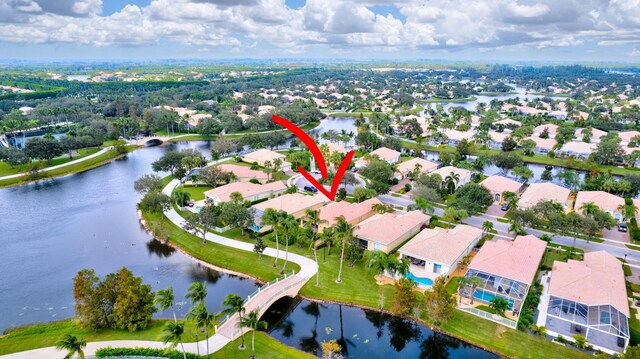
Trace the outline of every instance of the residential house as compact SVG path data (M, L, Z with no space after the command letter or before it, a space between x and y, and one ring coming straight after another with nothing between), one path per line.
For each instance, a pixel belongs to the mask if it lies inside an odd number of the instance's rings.
M550 138L555 138L556 135L558 131L559 126L554 124L543 124L534 128L533 132L533 136L536 137L540 137L540 136L545 130L546 129Z
M504 132L499 132L492 130L491 130L487 132L490 138L490 139L487 143L487 147L494 149L500 149L502 148L502 144L505 139L510 136L510 133Z
M496 203L501 204L505 202L504 194L507 192L512 192L518 195L523 185L522 183L506 177L498 175L494 175L484 179L480 184L489 190Z
M229 201L232 193L237 192L242 195L243 200L251 202L280 195L286 191L287 187L284 181L276 181L265 184L256 184L249 182L233 182L204 192L205 199L213 204L218 205L223 202Z
M587 143L580 141L569 141L563 145L560 149L556 150L556 157L567 157L571 156L577 159L588 159L591 154L596 151L597 143Z
M404 213L391 213L377 214L363 221L355 227L353 234L359 239L361 244L368 250L380 250L386 253L390 252L399 246L406 240L418 233L423 225L428 225L431 217L417 210Z
M401 153L397 151L385 147L381 147L369 153L369 156L376 156L380 159L389 163L392 164L399 162ZM354 165L357 168L361 168L366 166L369 161L363 157L357 160Z
M460 291L461 296L468 299L473 298L474 303L490 305L492 299L498 296L507 300L509 309L514 316L518 316L531 285L533 281L546 248L547 243L532 235L517 236L513 241L500 239L485 242L469 264L466 277L479 277L483 283L474 289L469 285ZM515 327L515 321L511 326Z
M628 145L632 138L637 137L635 136L640 136L640 132L638 131L633 130L631 131L627 131L619 132L618 135L620 137L621 141L621 145L624 146Z
M260 149L253 152L247 154L242 157L242 161L249 163L256 163L260 166L265 167L264 164L269 161L272 167L275 160L280 159L282 163L279 170L286 172L291 171L291 163L286 161L286 156L280 153L266 149Z
M257 232L263 232L269 229L269 226L263 227L261 224L261 219L266 209L271 208L277 211L283 211L293 216L297 219L301 218L306 215L306 210L314 210L318 209L330 201L323 194L307 195L300 193L294 193L292 194L285 194L254 205L253 208L256 208L256 215L254 221L254 225L250 228Z
M234 174L239 182L247 182L251 180L251 179L255 179L262 183L266 183L269 178L268 174L262 171L258 170L253 170L249 167L240 165L232 164L220 164L216 166L224 172L230 172Z
M457 268L460 261L471 252L473 248L483 236L483 231L478 228L461 224L451 229L445 229L438 227L431 229L428 228L424 229L398 250L402 257L410 261L409 271L414 279L415 278L419 285L425 286L425 283L433 282L438 276L445 276L447 279L451 273Z
M523 140L530 140L534 141L536 145L533 149L533 152L538 155L547 155L549 151L553 150L557 143L555 139L550 138L546 139L533 136L535 137L527 137Z
M346 201L332 202L327 205L322 207L318 210L320 219L327 221L318 225L318 231L321 232L326 228L335 226L337 222L336 217L343 216L347 222L354 226L371 217L377 213L373 208L374 205L380 205L383 203L375 197L359 203L350 203Z
M596 128L591 128L592 135L590 137L590 142L593 143L599 143L601 138L607 135L607 132L600 130ZM576 140L581 141L583 140L584 134L583 135L584 128L578 128L580 129L576 129L575 136L576 134Z
M501 120L494 122L494 125L499 125L506 126L510 125L514 126L518 126L518 127L522 126L522 124L521 122L506 118L506 119Z
M446 145L454 146L461 142L464 138L469 142L473 141L473 138L475 134L472 130L466 131L461 131L450 129L452 130L446 130L442 133L447 136Z
M561 204L566 212L570 207L570 198L571 190L549 182L542 182L540 183L534 183L528 186L521 195L518 204L518 209L530 209L541 201L552 201Z
M398 164L397 171L399 179L405 178L409 176L416 168L416 166L419 166L419 173L430 173L434 171L438 168L438 164L421 158L413 158L409 160Z
M623 198L604 191L579 191L577 193L574 208L575 211L582 214L582 206L586 203L593 203L602 210L610 214L618 221L624 221L624 213L618 208L626 203Z
M436 170L431 173L433 174L437 174L441 176L442 180L442 187L446 187L446 177L451 175L451 173L459 177L456 184L456 189L461 187L465 185L471 181L471 176L472 172L468 170L459 168L452 166L446 166Z
M624 352L630 337L628 321L630 314L624 274L621 261L605 251L585 253L583 261L570 260L566 262L554 261L549 281L541 299L538 323L547 327L547 334L555 336L560 335L570 338L577 334L581 335L597 349L609 352Z

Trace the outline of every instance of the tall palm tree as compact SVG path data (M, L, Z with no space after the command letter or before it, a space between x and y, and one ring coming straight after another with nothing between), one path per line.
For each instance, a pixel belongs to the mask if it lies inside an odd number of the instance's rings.
M344 255L345 247L347 242L353 235L353 226L345 220L343 216L336 217L337 223L335 226L335 233L337 237L341 242L341 251L340 264L338 276L335 283L341 283L341 276L343 265L344 259Z
M382 279L384 271L390 269L390 258L385 252L378 250L367 252L366 256L367 260L366 264L369 271L373 272L379 276L379 280L378 283L382 284Z
M273 267L277 267L277 261L279 258L279 240L278 236L280 229L280 217L279 212L272 208L267 208L264 212L261 219L261 224L264 226L270 225L276 237L276 255L274 260Z
M451 171L449 175L446 176L444 180L446 188L449 190L449 193L453 193L460 179L460 175Z
M581 210L584 215L588 215L596 212L600 209L599 208L595 203L591 202L586 202L581 205L579 209ZM622 214L625 211L621 211ZM620 210L620 208L617 209Z
M459 297L461 303L461 299L460 290L466 286L471 286L472 288L470 295L471 304L475 303L474 302L474 296L476 289L484 284L483 280L481 278L474 276L470 277L462 277L459 279L458 290Z
M494 225L492 221L487 220L485 221L484 221L482 225L482 229L485 233L489 233L490 232L494 229Z
M512 222L509 228L508 227L508 232L513 233L515 239L522 229L521 224L518 222Z
M169 288L158 290L154 298L154 303L158 306L161 311L164 311L171 308L174 319L174 322L177 322L177 318L174 304L175 296L174 298L173 288L169 286Z
M284 231L286 241L285 244L285 258L281 272L284 275L288 261L288 253L289 243L291 239L297 232L299 228L299 224L294 216L289 214L285 214L287 215L281 220Z
M225 298L222 304L225 308L224 312L231 314L234 313L238 313L240 322L242 322L244 310L244 299L236 294L228 294ZM244 332L241 326L241 335L242 339L241 344L239 348L243 350L245 349Z
M209 340L208 342L209 334L209 329L213 324L217 316L213 313L208 312L208 311L203 303L199 303L199 304L193 307L187 315L187 319L194 321L197 323L198 328L205 330L206 339L206 346L207 358L209 355Z
M87 344L86 340L77 337L71 334L67 334L55 344L58 350L67 350L68 354L63 359L69 359L77 354L79 359L83 359L84 355L83 348L85 348Z
M163 337L164 344L171 343L171 347L175 348L179 343L183 353L183 358L186 359L186 352L184 348L183 340L184 330L184 324L182 323L168 322L165 328L165 334Z
M204 304L204 300L207 295L206 282L195 282L191 283L185 296L186 298L190 299L192 304L199 302Z
M384 204L380 203L376 203L371 206L371 209L376 212L382 214L386 212L387 211L387 207Z
M319 286L319 266L317 252L317 245L316 236L318 232L318 228L320 224L328 223L328 221L320 218L318 210L306 209L304 219L305 225L311 228L313 232L313 235L311 239L311 245L313 250L315 262L318 267L316 274L316 286Z
M252 353L251 358L255 359L255 331L262 329L267 329L267 322L259 320L258 314L255 310L250 312L240 321L239 325L242 327L246 327L252 329Z

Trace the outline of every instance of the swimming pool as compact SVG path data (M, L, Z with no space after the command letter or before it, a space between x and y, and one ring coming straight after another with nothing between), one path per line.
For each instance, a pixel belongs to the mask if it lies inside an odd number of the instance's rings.
M474 294L474 298L483 301L490 304L491 300L496 296L494 294L480 290L476 290ZM509 303L509 309L512 310L514 305L514 300L505 298Z
M427 278L417 277L412 274L413 273L408 272L407 273L405 276L405 278L411 279L416 282L420 285L431 287L433 285L433 281L431 279Z

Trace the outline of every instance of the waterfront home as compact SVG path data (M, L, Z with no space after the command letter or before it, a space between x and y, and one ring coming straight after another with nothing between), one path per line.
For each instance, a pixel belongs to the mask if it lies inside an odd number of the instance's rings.
M233 182L204 192L205 199L213 204L218 205L223 202L229 201L231 193L238 192L242 196L243 200L251 202L283 194L288 189L284 181L276 181L265 184L256 184L249 182Z
M623 269L620 260L605 251L585 253L583 261L570 260L566 262L554 261L548 283L545 287L539 308L540 312L538 323L545 326L549 335L555 336L560 335L569 339L578 333L597 349L610 352L623 352L628 344L630 339L628 320L630 314Z
M452 172L455 176L459 177L456 183L456 189L460 188L470 182L471 178L471 171L464 169L459 168L452 166L446 166L436 170L431 173L433 174L437 174L441 176L442 180L441 186L445 188L446 182L446 178L451 175Z
M260 166L265 167L265 163L269 162L272 167L273 167L275 159L279 159L283 162L280 166L279 170L286 172L291 170L291 163L286 161L286 156L280 153L266 149L260 149L253 152L247 154L242 157L242 161L249 163L256 163Z
M306 210L314 210L318 209L330 201L322 194L307 195L300 193L294 193L292 194L285 194L254 205L253 208L256 209L256 214L254 220L254 225L249 228L256 232L263 232L269 230L270 226L263 227L261 224L261 219L266 209L271 208L277 211L283 211L298 219L302 218L306 214Z
M468 285L460 291L461 296L468 299L473 298L474 303L489 305L494 297L500 297L507 300L509 309L514 317L518 317L530 287L535 278L537 270L545 251L547 243L532 235L517 236L513 241L500 239L485 242L469 264L465 277L480 277L482 284L474 288ZM515 322L511 325L515 327Z
M346 201L332 202L327 205L322 207L318 210L320 219L327 221L318 225L318 231L322 232L325 228L334 226L337 222L336 217L343 216L347 222L354 226L371 217L377 213L373 208L374 205L380 205L383 203L375 197L359 203L350 203Z
M247 166L238 165L234 164L220 164L216 166L223 171L233 173L239 182L247 182L251 180L251 179L255 179L262 183L266 183L269 178L268 174L262 171L258 170L254 170Z
M533 148L533 152L538 155L547 155L549 151L553 150L557 143L555 139L550 138L546 139L533 136L535 137L527 137L522 140L531 140L535 142L535 147Z
M447 138L446 143L447 145L454 146L461 142L465 138L468 142L472 141L475 134L473 131L460 131L451 129L449 130L444 130L443 133Z
M431 217L419 211L415 210L405 213L398 212L392 213L377 214L365 220L356 226L353 233L364 247L369 250L379 250L388 253L398 247L406 240L418 233L423 225L428 225Z
M512 119L507 118L505 119L504 119L494 122L494 125L509 126L518 126L518 127L522 126L522 123L518 121L516 121Z
M482 237L484 231L475 227L461 224L451 229L445 229L438 227L431 229L424 229L398 250L402 257L410 261L409 271L411 274L410 278L414 279L420 286L429 286L439 276L448 277L457 267L462 258L469 254Z
M344 146L338 144L330 143L326 143L327 146L329 154L336 152L346 155L347 152Z
M479 183L490 191L495 203L501 204L505 202L504 195L507 192L511 192L517 195L519 194L523 184L519 182L509 178L502 176L498 175L494 175L484 179L484 180Z
M624 213L618 208L625 203L624 199L620 197L604 191L579 191L577 193L574 208L575 211L582 214L582 210L581 207L586 203L593 203L602 210L610 214L618 221L624 221Z
M596 128L591 128L592 133L590 137L590 142L593 143L599 143L601 138L607 135L607 132L600 130ZM584 136L583 130L584 132L585 128L578 128L580 129L576 129L575 136L576 134L576 141L582 141Z
M490 138L490 139L487 143L487 147L494 149L500 149L502 148L502 144L505 139L510 136L510 133L506 132L499 132L492 130L491 130L487 132Z
M399 162L401 153L397 151L385 147L381 147L373 151L368 154L370 156L377 156L381 160L388 162L389 164L393 164ZM369 162L366 158L362 157L356 161L354 166L357 168L361 168L366 166Z
M518 209L530 209L541 201L552 201L561 204L565 210L568 210L570 206L570 197L571 191L564 187L548 182L543 182L539 183L534 183L528 186L521 195L518 204Z
M580 141L569 141L563 145L560 149L556 150L556 157L567 157L571 156L577 159L588 159L591 154L596 151L597 143L587 143Z
M409 160L401 163L397 167L397 171L399 179L405 178L412 174L418 165L419 167L419 173L430 173L434 171L438 168L438 164L421 158L413 158Z
M538 137L542 136L540 135L545 132L545 129L548 133L548 138L555 138L556 135L558 130L559 126L554 124L543 124L534 128L533 132L533 136Z

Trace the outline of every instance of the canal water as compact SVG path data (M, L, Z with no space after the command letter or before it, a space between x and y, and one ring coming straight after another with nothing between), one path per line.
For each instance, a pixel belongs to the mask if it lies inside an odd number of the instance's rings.
M0 274L0 330L26 324L59 320L73 316L72 278L83 268L93 268L99 276L103 276L124 266L140 276L156 290L172 286L178 300L182 301L190 282L206 280L209 294L205 305L212 311L218 311L223 298L231 292L245 297L259 286L257 282L205 268L178 252L153 240L140 225L136 213L136 205L140 197L133 189L133 180L151 171L151 163L167 151L194 148L208 156L210 141L196 141L175 143L137 150L118 160L86 172L0 190ZM339 333L349 333L350 337L346 342L349 357L364 357L373 353L378 357L395 357L406 353L413 357L423 352L454 358L463 357L468 349L474 358L495 357L489 353L447 336L435 335L424 327L386 316L383 324L366 319L378 314L357 308L322 303L318 317L319 339L340 339ZM309 323L314 323L302 310L309 305L304 301L292 309L282 312L270 334L287 344L303 348L294 342L310 334ZM281 323L291 323L294 329L294 337L281 335ZM156 317L170 318L170 313L157 313ZM182 316L189 309L186 304L179 312Z

